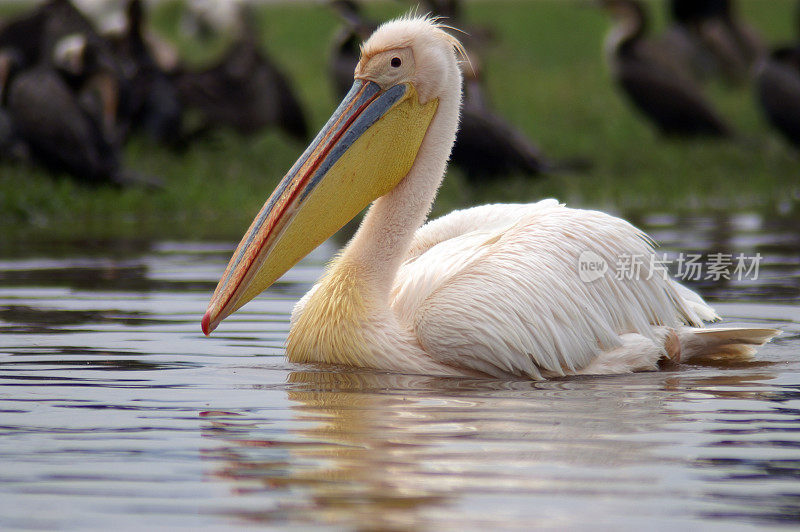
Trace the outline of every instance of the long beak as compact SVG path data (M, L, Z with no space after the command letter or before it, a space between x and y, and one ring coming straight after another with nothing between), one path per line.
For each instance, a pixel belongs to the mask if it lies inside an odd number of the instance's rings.
M394 188L409 171L438 104L438 99L420 104L416 91L411 83L398 84L386 89L371 81L357 79L349 92L327 123L276 188L252 223L233 255L213 295L202 321L202 330L207 336L224 319L271 285L290 268L355 216L372 201Z

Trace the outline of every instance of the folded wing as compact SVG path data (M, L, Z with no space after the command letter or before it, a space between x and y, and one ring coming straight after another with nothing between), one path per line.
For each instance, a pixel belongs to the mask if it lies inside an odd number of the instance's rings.
M409 257L398 273L394 287L392 306L400 320L415 331L422 348L437 361L500 376L515 375L538 378L574 373L602 352L620 346L620 334L635 333L652 338L654 326L701 326L703 319L714 317L713 311L694 294L657 271L654 252L649 237L625 221L596 211L569 209L550 199L531 205L484 206L454 213L420 228ZM579 275L580 260L587 255L608 265L604 275L586 282ZM628 266L619 276L621 265Z

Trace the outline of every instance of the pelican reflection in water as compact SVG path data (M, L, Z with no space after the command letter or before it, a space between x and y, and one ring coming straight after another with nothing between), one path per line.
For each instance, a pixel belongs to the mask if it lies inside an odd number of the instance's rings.
M643 275L637 279L618 279L611 272L589 283L579 279L578 258L587 251L613 265L622 256L653 257L650 239L626 221L600 212L567 208L553 199L531 204L485 205L455 212L423 225L443 177L458 126L461 97L460 43L433 18L407 17L381 25L363 47L353 87L323 129L272 194L239 245L217 287L201 325L208 335L220 322L277 280L280 276L372 202L358 231L320 280L294 309L286 354L291 362L339 364L408 373L510 377L541 379L566 375L617 373L657 369L662 361L686 361L713 354L747 355L778 332L772 329L705 329L702 324L718 316L697 294L661 275Z
M335 526L363 530L472 529L479 523L514 529L542 528L554 523L556 529L586 528L586 523L616 515L619 523L629 522L631 511L645 519L671 515L676 505L689 520L711 499L741 512L781 512L781 498L764 495L743 501L737 496L753 488L731 477L733 491L721 489L699 501L693 489L675 489L676 484L696 486L696 478L738 473L723 461L737 451L724 443L743 428L730 423L730 409L757 404L766 413L780 405L780 397L766 399L764 389L775 374L749 366L745 371L681 374L655 373L619 376L611 379L579 379L545 382L445 378L360 371L292 371L284 386L241 386L242 381L264 382L263 368L239 369L237 375L238 390L259 401L269 397L269 407L205 412L201 426L208 443L201 451L210 473L237 496L225 506L225 512L252 522ZM288 398L289 417L275 416L282 393ZM575 501L602 500L575 513ZM761 462L742 466L757 476ZM501 502L495 511L485 512L485 505ZM750 448L743 445L736 456L747 456ZM764 419L762 425L775 424L775 419ZM769 466L780 467L777 457Z

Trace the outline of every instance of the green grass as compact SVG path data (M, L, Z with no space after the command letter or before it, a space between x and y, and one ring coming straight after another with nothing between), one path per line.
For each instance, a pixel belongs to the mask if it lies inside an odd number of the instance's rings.
M456 169L449 172L433 211L436 215L468 204L496 201L531 201L551 195L569 203L631 213L655 211L759 210L766 212L797 212L800 189L798 157L762 120L749 87L732 88L719 85L708 86L709 95L724 115L747 138L746 142L692 141L664 141L629 108L611 84L600 50L609 22L603 13L583 2L540 0L529 2L469 2L466 9L467 21L494 27L498 41L486 50L483 63L491 97L497 109L539 143L545 153L557 158L584 156L594 160L594 168L586 174L553 176L542 179L515 177L470 189ZM0 241L46 235L50 237L239 238L276 183L304 147L273 131L249 139L224 131L178 155L142 139L133 139L125 149L126 166L164 178L166 189L154 192L134 189L88 188L24 164L0 164ZM336 104L328 83L326 63L338 20L325 5L289 4L260 6L258 23L263 30L264 46L291 75L314 129L322 125ZM795 2L791 0L752 0L740 2L743 13L771 43L792 39ZM154 15L154 26L173 41L190 64L212 60L227 44L224 38L202 45L176 33L179 4L162 4ZM370 14L384 19L406 11L406 3L385 2L368 5ZM649 2L659 14L655 29L663 26L661 3Z

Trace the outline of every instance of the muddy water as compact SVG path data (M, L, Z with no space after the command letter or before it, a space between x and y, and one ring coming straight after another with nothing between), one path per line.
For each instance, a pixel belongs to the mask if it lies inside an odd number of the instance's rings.
M534 383L382 374L291 366L281 356L292 305L308 288L335 247L329 243L289 273L272 289L226 322L209 340L201 336L198 323L233 243L123 242L28 243L0 248L0 529L227 529L282 526L345 529L583 529L755 529L800 526L800 241L795 222L738 215L714 218L655 216L635 220L663 243L673 264L682 252L701 254L705 262L716 252L762 256L757 279L700 279L690 283L713 301L727 323L777 326L785 332L751 363L732 366L687 366L667 372Z

